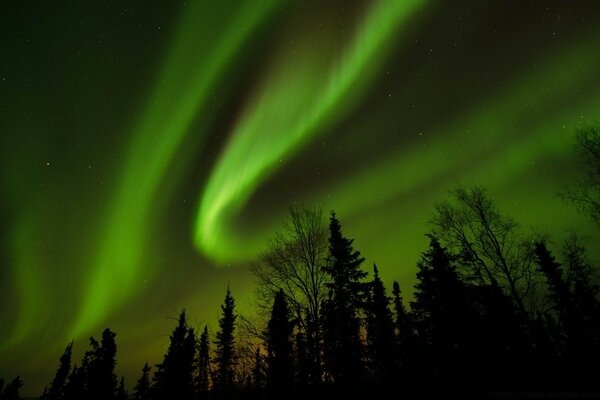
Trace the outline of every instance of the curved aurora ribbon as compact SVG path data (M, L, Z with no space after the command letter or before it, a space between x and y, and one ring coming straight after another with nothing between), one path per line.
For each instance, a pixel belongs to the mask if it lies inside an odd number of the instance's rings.
M123 168L124 173L116 191L114 202L110 204L95 263L91 267L90 280L82 287L84 295L79 314L71 333L73 338L86 331L102 320L140 286L136 281L141 275L145 240L152 226L148 214L158 195L159 186L169 167L173 166L173 160L189 130L190 125L209 96L210 91L253 30L267 17L277 2L260 2L247 1L232 8L225 4L219 8L213 7L207 2L197 1L185 6L173 46L156 87L136 129L131 147ZM152 272L145 269L144 274Z
M339 59L325 66L319 65L318 43L306 43L305 50L291 61L282 59L262 87L252 103L248 105L210 177L199 204L195 228L195 243L200 250L214 260L221 263L253 257L263 238L236 238L235 232L227 228L230 220L248 200L257 187L272 174L281 160L305 144L328 124L341 117L342 112L362 94L387 53L386 48L395 37L398 29L425 1L421 0L387 1L383 0L375 3L360 26L353 40Z

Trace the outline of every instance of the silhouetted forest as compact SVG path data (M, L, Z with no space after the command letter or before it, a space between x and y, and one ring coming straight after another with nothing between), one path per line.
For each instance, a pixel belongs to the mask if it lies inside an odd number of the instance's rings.
M554 243L549 235L526 231L500 210L483 186L458 184L447 200L435 205L430 223L429 244L419 259L412 302L404 301L401 281L388 286L381 280L377 265L368 267L335 213L330 214L328 224L321 209L294 207L256 264L251 267L256 280L256 314L251 317L238 315L232 292L227 287L216 332L206 327L197 333L189 324L184 310L170 336L170 344L160 365L142 365L139 378L127 392L124 380L115 375L117 349L114 332L105 328L99 341L90 337L89 349L77 364L72 359L73 342L67 345L56 372L41 398L45 400L287 399L404 398L446 398L453 394L468 398L499 397L545 393L598 396L600 383L600 309L597 269L590 263L583 240L574 232L561 244ZM600 129L596 126L577 131L577 145L584 168L584 178L565 189L559 195L600 225ZM0 400L17 399L22 382L18 378L7 384L0 380Z

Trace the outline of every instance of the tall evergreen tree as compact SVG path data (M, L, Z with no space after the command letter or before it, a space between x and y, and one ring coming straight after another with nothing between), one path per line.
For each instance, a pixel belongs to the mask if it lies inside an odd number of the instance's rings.
M88 363L85 355L84 360L81 367L76 366L75 364L69 376L69 378L65 386L64 395L64 400L80 400L86 398L86 367Z
M138 380L134 388L134 400L150 400L150 375L151 367L149 367L147 361L142 369L142 375Z
M216 373L216 377L213 383L216 390L222 393L223 397L228 395L226 393L232 390L234 381L235 347L235 340L234 336L235 324L237 317L235 313L235 302L228 286L224 302L221 306L222 314L219 320L219 330L216 335L216 354L215 361L217 366Z
M265 331L267 352L267 386L269 394L272 398L280 398L285 395L286 391L290 389L293 384L294 374L291 337L293 329L293 325L289 316L290 312L287 303L283 290L279 290L276 294L266 332Z
M264 367L263 358L261 354L261 350L259 346L256 347L254 365L252 372L252 378L253 382L252 387L254 390L254 398L261 398L261 394L264 383Z
M563 252L566 266L566 279L568 280L573 299L576 305L584 315L586 319L590 320L591 325L597 324L600 317L600 304L598 299L599 289L598 285L593 275L593 269L586 259L586 250L577 236L573 234L566 240Z
M385 287L379 276L377 265L373 265L374 277L371 283L371 292L368 306L367 329L368 334L367 339L369 353L371 360L371 366L375 379L385 386L389 385L392 377L396 372L396 361L394 333L394 326L389 306L390 299L386 296Z
M567 331L571 328L569 325L572 321L574 309L568 283L564 280L564 273L562 267L551 254L544 243L538 242L535 247L535 253L537 257L537 261L540 269L546 278L549 290L549 297L554 303L562 323Z
M117 379L114 371L116 364L115 358L117 349L115 341L116 334L107 328L103 331L100 344L91 336L90 343L92 350L88 352L89 360L87 368L85 369L87 381L87 398L91 400L109 400L114 399L117 386Z
M21 400L19 391L23 385L22 379L18 376L7 384L3 391L0 390L0 400Z
M587 297L590 283L578 282L582 277L575 275L579 273L585 274L581 259L577 260L574 256L566 259L570 266L571 272L570 276L564 272L561 264L557 262L543 243L537 243L535 249L539 267L546 277L549 290L549 297L553 302L558 315L559 325L564 336L564 359L566 363L563 375L567 387L585 388L590 389L596 386L597 376L600 371L596 361L600 355L598 337L597 314L586 315L590 305L581 304L579 296ZM580 269L573 273L573 268ZM579 292L574 292L577 288ZM591 299L587 301L596 301Z
M41 398L43 400L62 400L64 396L64 392L71 367L71 363L73 342L70 342L67 346L62 356L60 357L59 366L52 382L49 388Z
M166 400L176 398L182 400L186 400L192 398L193 394L193 377L195 350L196 343L193 329L188 327L186 317L185 310L182 310L179 317L178 324L174 330L170 338L170 344L162 363L158 365L154 377L153 394L154 400Z
M367 287L363 280L367 274L361 270L360 266L364 260L361 256L359 251L353 249L353 240L343 236L340 223L333 212L330 219L329 255L325 269L332 281L328 284L329 295L325 305L324 332L324 354L327 369L333 380L342 391L351 392L365 375L362 360L362 345L360 335L361 324L358 314L359 309L364 306L365 295Z
M475 371L468 370L470 352L468 348L471 336L476 335L473 312L470 302L468 287L461 280L456 270L455 257L448 253L446 249L441 246L436 237L430 236L430 246L428 251L423 254L418 264L417 282L415 286L414 301L410 304L418 327L420 338L423 344L421 357L425 359L426 365L426 374L423 378L432 388L443 387L448 390L454 390L461 380L460 373L469 376Z
M392 293L393 295L394 317L394 323L397 337L401 348L409 348L413 339L413 329L409 314L406 309L403 302L402 293L398 282L394 280Z
M205 325L204 329L200 337L199 343L198 354L198 367L196 383L197 390L199 394L203 394L208 392L209 386L210 364L210 359L209 338L208 327Z
M127 400L128 398L128 394L125 385L124 377L121 377L116 393L116 400Z

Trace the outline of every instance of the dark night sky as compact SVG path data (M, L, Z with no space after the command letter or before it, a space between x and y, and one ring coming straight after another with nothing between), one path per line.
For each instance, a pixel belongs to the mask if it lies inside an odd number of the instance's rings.
M254 284L248 270L292 203L301 203L336 210L345 231L370 264L376 261L387 284L396 278L410 293L418 255L426 247L427 222L434 207L458 181L485 184L502 209L528 229L549 232L558 243L570 228L595 236L587 221L555 196L562 186L577 179L579 170L573 151L573 130L600 119L600 1L481 1L374 0L370 1L47 2L5 1L0 6L0 245L0 375L8 379L20 373L25 381L24 393L38 394L50 380L63 347L74 337L77 357L85 350L88 338L108 326L117 331L118 371L132 384L144 362L157 363L166 347L176 311L185 306L194 324L214 323L228 283L242 310L248 310Z

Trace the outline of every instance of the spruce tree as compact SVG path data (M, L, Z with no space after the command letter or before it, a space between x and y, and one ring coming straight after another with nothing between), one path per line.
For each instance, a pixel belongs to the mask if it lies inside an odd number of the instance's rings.
M423 343L420 356L425 362L426 374L420 384L428 384L432 388L455 389L461 380L460 375L471 376L475 372L468 369L469 363L470 352L468 346L476 332L474 321L475 317L471 306L468 287L460 278L456 270L455 257L442 247L436 237L430 235L430 243L429 250L423 254L418 264L417 281L415 287L414 300L411 306L418 328L420 339Z
M535 250L539 267L544 274L548 283L549 293L548 297L554 302L558 317L559 326L563 334L563 344L565 366L564 377L568 387L584 388L589 389L594 387L600 369L597 365L597 358L599 354L597 332L592 321L587 318L584 312L585 308L579 305L572 291L577 285L576 277L572 274L571 280L567 281L568 275L563 271L563 267L551 254L544 243L537 243ZM576 260L567 260L574 264Z
M216 390L220 392L223 396L227 396L227 392L233 390L234 372L235 341L234 337L235 323L237 316L235 313L235 302L228 286L224 302L221 306L222 314L219 320L219 330L216 335L216 354L215 361L217 366L216 371L216 376L213 384Z
M0 400L21 400L19 391L23 385L22 379L18 376L8 383L2 392L0 392Z
M253 382L252 386L255 394L254 398L261 398L260 394L262 390L264 383L264 373L263 358L261 354L261 350L259 346L256 347L254 365L252 372L252 378Z
M71 367L71 363L73 342L70 342L67 346L62 356L60 357L59 366L52 382L49 388L42 397L42 400L62 400L64 396L64 392Z
M390 382L390 378L396 373L396 368L394 330L394 326L389 306L390 299L386 295L384 285L379 276L378 270L376 265L374 265L374 277L371 283L371 292L368 306L367 331L368 332L367 341L369 348L369 354L371 358L371 366L375 379L387 386Z
M147 361L142 369L142 375L138 380L134 388L134 400L150 400L150 378L149 374L151 370L151 367L149 367Z
M544 243L538 242L535 247L535 252L538 264L540 269L546 278L549 290L549 297L554 303L561 317L563 323L569 323L566 321L571 317L572 309L572 302L571 295L568 284L564 278L564 273L562 267L550 253Z
M124 377L121 377L121 379L118 386L116 394L116 400L126 400L128 399L128 395L125 386Z
M409 348L413 340L413 329L409 313L407 312L403 302L402 293L398 282L394 280L392 295L393 293L394 316L394 323L398 342L401 348Z
M210 360L209 338L208 327L205 325L204 329L200 337L199 343L198 354L198 369L196 383L198 393L202 395L202 394L207 393L209 388Z
M65 386L64 395L64 400L78 400L86 398L86 367L85 367L88 363L86 359L87 356L84 356L84 360L81 368L75 364L69 376L69 378Z
M340 223L333 212L330 219L329 255L325 269L330 278L328 298L324 307L324 352L326 367L333 380L341 390L349 393L358 384L365 374L362 362L362 345L360 337L360 320L358 314L359 309L363 307L367 286L362 280L368 275L359 268L364 260L358 251L353 250L353 240L343 236Z
M593 276L593 269L586 259L586 250L577 236L573 234L566 240L563 252L566 266L566 275L572 294L572 298L576 306L590 323L591 327L599 322L600 314L600 304L598 300L599 288Z
M87 368L85 369L87 381L86 389L88 400L109 400L114 399L117 386L117 379L114 371L116 364L115 358L117 349L115 341L116 334L107 328L103 331L100 344L91 336L90 343L92 350L88 352L89 360Z
M178 320L178 324L174 330L170 338L170 344L162 363L158 365L154 377L153 394L154 400L166 400L175 398L182 400L187 400L193 397L193 376L195 352L195 342L194 329L188 328L185 311L183 309Z
M283 290L281 290L276 293L271 313L271 317L268 323L266 333L265 331L267 352L267 386L269 394L272 398L280 398L285 395L285 391L291 389L293 382L294 375L291 337L293 329L293 325L289 317L290 312L287 303Z

